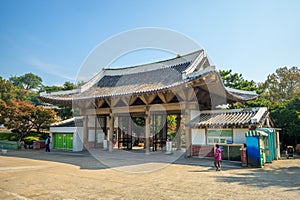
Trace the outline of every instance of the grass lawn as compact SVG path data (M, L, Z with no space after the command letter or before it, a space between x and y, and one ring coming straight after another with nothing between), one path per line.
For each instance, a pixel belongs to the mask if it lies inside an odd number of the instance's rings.
M0 132L0 140L4 140L17 141L18 140L17 137L18 137L16 133L2 132Z
M23 138L24 142L27 144L32 144L34 140L35 141L40 140L44 140L46 134L40 133L42 134L33 133L31 133L29 134ZM18 141L19 137L17 133L7 132L0 132L0 140L14 141Z

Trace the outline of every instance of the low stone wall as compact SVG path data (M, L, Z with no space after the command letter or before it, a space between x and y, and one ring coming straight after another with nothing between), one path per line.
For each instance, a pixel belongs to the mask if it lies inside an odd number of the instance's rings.
M297 144L296 147L296 152L299 156L300 154L300 144Z
M213 157L214 151L214 146L212 145L193 145L192 148L192 156L207 157Z
M20 149L19 148L19 142L12 141L8 141L0 140L0 149L16 150Z

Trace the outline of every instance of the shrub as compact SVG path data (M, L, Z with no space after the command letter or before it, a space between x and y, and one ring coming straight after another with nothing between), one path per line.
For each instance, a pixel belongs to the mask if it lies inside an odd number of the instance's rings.
M38 141L39 139L39 137L37 136L26 136L28 137L24 137L23 140L25 143L25 144L30 145L34 144L33 143L33 141Z

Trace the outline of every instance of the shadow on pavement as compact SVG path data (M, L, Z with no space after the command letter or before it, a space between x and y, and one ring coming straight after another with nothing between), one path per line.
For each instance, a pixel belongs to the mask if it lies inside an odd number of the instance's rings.
M104 169L108 168L108 167L104 165L97 160L86 151L81 152L77 153L77 152L62 151L52 150L51 152L47 152L47 153L43 150L25 150L15 151L9 150L5 156L18 157L23 158L27 158L36 160L49 161L62 163L76 165L74 166L78 166L82 169L96 170L100 169Z
M252 170L247 173L240 173L236 175L231 174L227 176L216 176L217 181L222 182L233 183L237 183L242 185L253 186L260 188L266 188L275 186L288 189L284 191L293 191L298 190L300 193L300 167L296 166L288 167L272 168L274 167L269 166L269 168Z
M120 168L124 167L125 171L135 170L139 170L137 166L141 166L143 171L145 168L145 164L158 169L169 164L187 165L194 166L210 167L213 168L213 162L211 158L194 158L196 157L187 158L180 153L178 155L172 154L174 155L167 155L161 152L156 152L150 155L146 155L142 153L132 153L122 150L112 152L102 151L97 152L99 153L92 152L92 155L89 151L77 152L65 151L57 150L53 150L47 153L43 149L39 150L27 150L13 151L11 150L7 152L6 156L25 158L48 161L64 163L73 165L78 166L82 169L97 170L101 169L114 168ZM223 170L237 169L241 169L240 162L232 162L224 161L222 167ZM129 170L126 167L133 168ZM157 166L153 166L156 162ZM149 167L146 169L149 170Z

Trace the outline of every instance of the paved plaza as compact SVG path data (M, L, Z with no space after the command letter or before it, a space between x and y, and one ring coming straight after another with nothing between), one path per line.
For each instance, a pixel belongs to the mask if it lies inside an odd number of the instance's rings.
M212 159L192 158L185 158L178 152L168 156L163 153L152 153L148 155L141 153L132 153L125 151L116 151L109 153L105 151L93 152L93 156L88 152L75 153L71 152L54 151L47 153L42 150L26 150L24 151L8 151L6 155L0 155L0 199L255 199L259 198L282 199L299 199L300 191L300 159L286 159L275 161L271 164L267 164L264 168L242 168L238 162L223 161L223 171L218 172L213 169Z

